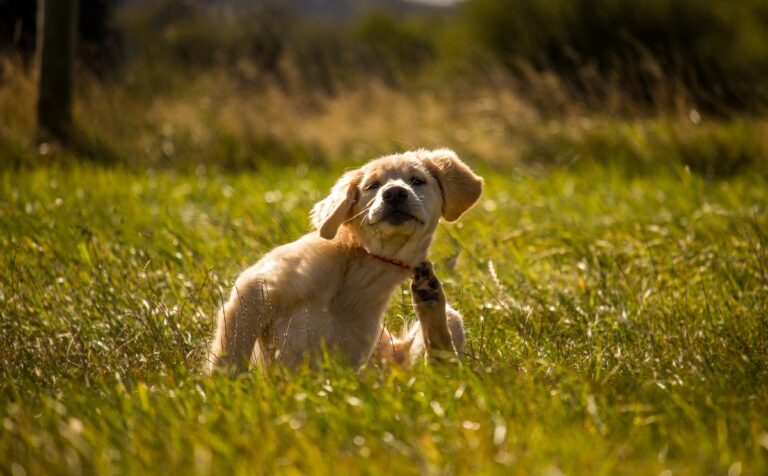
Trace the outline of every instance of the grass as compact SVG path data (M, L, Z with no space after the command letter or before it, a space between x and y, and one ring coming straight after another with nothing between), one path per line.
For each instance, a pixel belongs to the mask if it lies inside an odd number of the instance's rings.
M200 369L216 306L237 273L273 246L296 238L308 229L307 211L348 163L319 167L262 164L258 173L159 170L141 171L126 166L52 165L1 171L0 184L0 468L9 474L152 473L332 473L669 474L762 474L768 470L768 180L752 166L712 179L674 161L640 170L617 161L583 160L553 169L470 159L488 181L481 203L457 225L441 225L431 254L450 300L464 313L469 336L467 356L460 368L351 369L328 363L321 372L272 370L268 375L237 379L201 377ZM392 329L413 318L405 286L386 318Z
M707 474L760 474L768 471L768 127L764 117L712 117L681 100L678 110L621 115L623 96L607 94L605 110L574 102L555 77L523 92L508 75L490 71L488 80L398 90L375 82L327 96L308 90L244 84L217 68L190 77L147 65L125 64L124 78L99 81L81 75L75 110L79 142L69 151L34 141L34 81L16 62L2 60L0 72L0 472L13 474L170 473L296 473ZM345 368L330 360L321 371L272 369L268 374L234 380L200 375L216 311L237 273L268 250L308 231L308 212L344 168L398 149L449 145L487 178L482 202L456 225L441 225L431 255L451 302L464 313L469 339L464 363L458 368ZM414 317L405 285L386 318L393 330Z
M547 76L529 78L538 87L522 90L514 77L495 70L486 81L458 77L454 84L395 89L374 81L327 96L302 86L287 89L274 85L256 86L242 83L218 67L190 76L143 64L127 63L121 79L99 81L83 73L74 110L79 133L75 156L56 150L52 143L40 149L35 140L34 98L36 89L30 72L16 62L0 59L0 166L17 168L47 162L61 162L62 154L74 163L84 156L99 163L109 162L138 172L147 168L195 172L200 169L239 171L259 169L265 162L288 165L328 166L334 162L359 163L396 150L424 147L437 148L450 144L462 157L479 157L487 164L504 167L510 164L559 165L577 162L620 163L636 172L650 172L669 165L685 166L708 177L720 177L748 171L768 175L768 122L764 116L715 117L699 111L681 99L679 109L662 113L636 110L630 115L618 114L627 99L618 93L590 108L587 95L582 104L566 94L564 82Z

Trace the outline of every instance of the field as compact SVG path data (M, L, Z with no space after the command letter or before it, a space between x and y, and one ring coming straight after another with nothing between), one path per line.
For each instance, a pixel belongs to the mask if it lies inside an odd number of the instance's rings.
M768 20L765 1L724 2L594 0L542 2L471 0L449 13L371 11L338 23L277 8L245 8L234 15L227 5L255 2L83 2L107 8L81 22L116 34L83 40L75 76L74 126L63 145L38 135L34 111L37 92L31 47L17 42L32 23L0 21L0 474L537 474L768 475ZM451 147L487 181L481 201L457 224L440 224L430 255L450 302L464 314L469 340L461 364L404 369L375 361L358 370L328 358L319 370L273 368L237 378L207 377L201 371L216 312L238 273L272 248L309 232L309 211L342 172L379 155L420 147ZM393 332L414 319L406 282L385 317ZM317 2L292 4L393 4L402 2Z
M0 467L11 474L150 473L386 473L697 474L760 474L768 470L768 242L768 182L753 169L721 178L706 178L672 162L642 172L614 163L587 162L552 168L490 165L476 157L472 162L488 182L481 203L457 225L441 225L431 254L450 300L464 312L469 334L468 351L460 367L403 370L372 365L359 371L329 363L321 372L280 370L237 380L202 377L200 369L216 308L235 275L269 248L297 237L308 229L307 211L348 164L263 166L257 173L136 171L129 168L68 164L4 170L0 184L0 362ZM413 317L405 285L388 314L389 327L396 329Z

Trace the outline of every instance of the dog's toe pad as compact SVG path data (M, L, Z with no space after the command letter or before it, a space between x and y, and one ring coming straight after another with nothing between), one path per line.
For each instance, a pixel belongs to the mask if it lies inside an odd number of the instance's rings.
M426 303L433 303L439 301L443 298L443 290L439 279L434 275L431 263L425 261L417 266L414 270L414 274L411 284L412 293L415 304Z

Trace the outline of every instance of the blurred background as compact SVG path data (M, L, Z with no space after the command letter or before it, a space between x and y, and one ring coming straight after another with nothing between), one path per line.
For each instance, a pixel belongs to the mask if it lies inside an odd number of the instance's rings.
M72 90L72 126L65 139L41 137L37 123L37 1L0 0L0 163L7 168L52 161L87 160L139 168L255 170L262 163L355 164L380 154L418 147L452 147L467 158L493 164L566 165L585 161L620 162L633 170L679 163L709 176L729 175L750 166L764 172L768 132L764 118L768 101L768 3L763 0L539 0L282 0L80 0Z

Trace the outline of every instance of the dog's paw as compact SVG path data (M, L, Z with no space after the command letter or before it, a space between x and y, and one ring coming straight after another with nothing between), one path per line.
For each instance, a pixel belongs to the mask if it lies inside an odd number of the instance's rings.
M411 287L413 301L416 306L423 304L435 304L444 303L445 299L441 283L434 273L431 262L425 261L414 268L414 273L412 278Z

